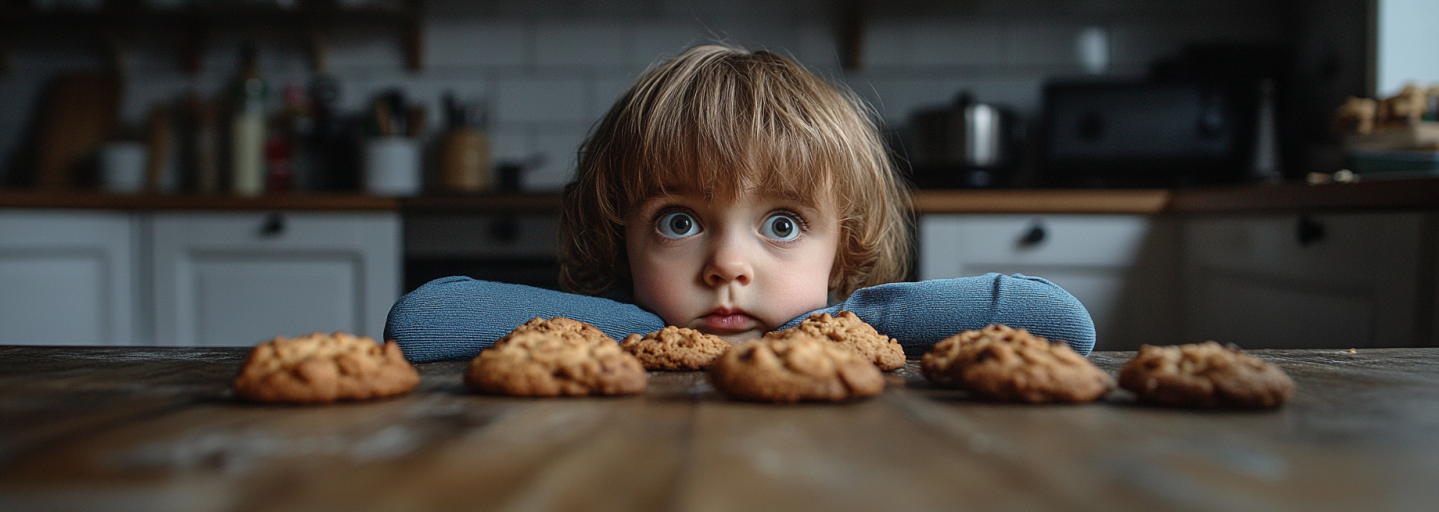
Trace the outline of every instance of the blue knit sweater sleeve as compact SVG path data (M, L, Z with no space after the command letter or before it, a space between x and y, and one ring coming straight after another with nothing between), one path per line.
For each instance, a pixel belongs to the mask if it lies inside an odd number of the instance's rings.
M919 355L947 336L997 323L1025 329L1052 340L1063 340L1081 354L1087 355L1096 343L1093 324L1085 308L1071 295L1045 279L1020 275L989 274L984 276L882 285L858 290L846 301L817 311L835 313L848 309L886 335L898 339L909 355ZM384 338L398 341L407 358L415 362L470 359L520 324L534 318L563 316L590 323L618 341L631 334L644 334L664 328L664 322L657 316L634 305L598 297L578 295L525 286L474 280L464 276L437 279L402 297L389 312ZM805 314L780 327L790 328L809 315Z
M402 297L389 311L384 336L398 342L407 359L417 362L470 359L521 324L537 317L548 318L563 316L592 324L617 341L633 333L644 334L662 329L665 325L659 317L636 306L597 297L578 295L520 285L475 280L467 277L447 277L430 282Z
M1020 275L1006 276L992 273L983 276L888 284L858 290L842 303L818 311L834 314L847 310L874 326L878 332L899 340L908 355L922 354L938 341L957 333L996 324L1025 329L1053 341L1064 340L1079 354L1086 355L1093 349L1096 338L1093 322L1084 306L1065 290L1042 278ZM780 328L792 327L808 315L790 321Z

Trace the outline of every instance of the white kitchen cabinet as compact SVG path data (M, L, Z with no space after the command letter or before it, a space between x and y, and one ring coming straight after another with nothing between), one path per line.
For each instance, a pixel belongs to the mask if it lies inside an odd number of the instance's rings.
M1337 214L1315 215L1288 214L1197 217L1185 221L1183 246L1185 302L1184 337L1191 341L1212 340L1235 343L1246 348L1348 348L1408 346L1422 340L1415 340L1419 308L1429 305L1418 300L1422 215L1396 213L1388 214Z
M346 331L380 338L389 308L400 295L401 235L397 213L210 213L155 213L153 220L153 288L156 324L155 342L162 345L247 346L280 335L296 335L317 331Z
M137 217L126 213L56 210L0 210L0 344L43 344L126 345L134 341L137 314L136 279Z
M1177 330L1174 282L1176 247L1174 222L1141 215L1016 215L954 214L922 216L919 231L919 279L929 279L973 276L991 272L1006 274L1019 273L1046 278L1070 292L1086 307L1095 322L1098 350L1132 349L1142 343L1170 343Z

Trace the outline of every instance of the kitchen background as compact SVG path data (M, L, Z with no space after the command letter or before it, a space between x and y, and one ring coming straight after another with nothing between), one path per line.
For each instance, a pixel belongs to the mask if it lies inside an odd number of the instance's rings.
M341 0L341 6L414 6L419 16L413 27L404 16L331 16L318 31L309 30L304 16L220 16L207 19L198 38L183 17L119 16L110 24L60 15L44 16L46 6L62 14L98 1L41 0L39 15L14 16L6 28L4 73L0 80L0 155L6 184L28 184L44 89L58 73L122 68L119 123L137 137L155 104L177 106L192 91L208 99L224 93L239 71L243 46L254 44L259 74L270 84L269 111L280 111L285 87L309 90L319 61L338 84L338 107L348 115L365 112L377 94L396 88L430 112L422 136L433 137L443 130L441 95L452 90L460 100L482 101L489 106L487 133L494 161L532 162L522 178L526 190L554 190L563 184L573 165L575 149L589 127L648 64L693 44L716 40L783 53L844 84L872 103L890 127L903 127L916 110L949 104L960 91L969 91L976 100L1010 107L1032 125L1041 110L1041 90L1047 80L1088 76L1138 77L1162 60L1178 58L1186 48L1217 45L1285 48L1293 53L1284 72L1293 77L1280 100L1291 106L1285 125L1299 127L1293 152L1296 166L1323 166L1324 152L1308 146L1325 141L1317 127L1346 95L1366 95L1369 2L1358 0L1285 1L1199 0L1182 2L1021 0L927 1L597 1ZM139 2L161 12L182 0ZM265 4L262 0L219 0L210 5ZM29 10L11 0L14 13ZM420 62L408 66L412 51Z
M1049 0L529 1L391 0L0 0L0 326L0 343L247 345L280 334L341 329L378 336L393 299L434 277L457 275L555 287L554 194L569 177L585 132L648 64L696 44L715 41L780 52L849 87L874 106L902 161L921 185L992 188L1087 187L1121 205L1082 211L940 208L920 218L917 279L1016 271L1051 278L1083 300L1096 320L1101 349L1130 349L1141 343L1220 339L1251 347L1423 345L1439 334L1438 222L1427 210L1376 213L1266 211L1251 215L1173 215L1162 208L1127 210L1112 187L1175 187L1324 178L1347 164L1344 148L1329 131L1331 115L1348 96L1392 96L1405 79L1439 82L1427 41L1390 40L1381 5L1402 5L1421 12L1399 20L1432 19L1421 0ZM1142 118L1207 120L1204 110L1164 110L1148 104L1104 111L1107 85L1197 77L1237 92L1231 120L1222 161L1175 172L1203 142L1161 135L1158 141L1192 143L1124 174L1102 174L1107 162L1053 175L1044 132L1062 92L1098 107L1112 127ZM932 121L953 115L962 92L1010 120L1013 163L983 180L942 174L956 164L934 160ZM239 166L234 158L243 115L271 128L268 139L249 137L256 159ZM368 168L403 169L406 147L421 154L423 179L361 179ZM67 150L87 172L45 172ZM164 166L147 170L143 150L166 146ZM123 184L110 179L98 161L133 170ZM478 166L445 156L455 147L483 156ZM243 77L262 78L268 94L245 93ZM1172 88L1140 90L1170 100L1193 91ZM237 188L238 167L265 169ZM483 192L472 177L476 167L491 171ZM162 192L137 195L95 194L95 189ZM397 202L373 203L374 195L418 196ZM83 134L100 150L68 147ZM114 122L114 131L82 133ZM1110 147L1133 153L1139 144Z

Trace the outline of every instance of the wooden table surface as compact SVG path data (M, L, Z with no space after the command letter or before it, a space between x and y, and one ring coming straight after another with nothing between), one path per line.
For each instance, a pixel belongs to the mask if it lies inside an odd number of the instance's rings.
M235 402L228 389L244 349L0 347L0 510L478 510L1228 510L1433 510L1439 500L1439 349L1254 351L1284 368L1299 385L1295 397L1280 410L1199 412L1136 406L1126 392L1116 390L1099 403L1074 406L1027 406L974 402L960 392L928 387L914 362L888 376L888 387L878 398L843 404L766 405L728 401L714 391L703 372L655 372L643 397L527 399L466 394L460 382L461 363L419 364L423 379L415 393L397 399L316 407L255 405ZM1113 373L1132 353L1100 352L1091 359Z

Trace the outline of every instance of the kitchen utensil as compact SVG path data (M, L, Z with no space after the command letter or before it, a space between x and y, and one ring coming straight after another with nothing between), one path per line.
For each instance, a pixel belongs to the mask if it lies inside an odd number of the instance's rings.
M119 193L137 193L146 189L148 149L143 143L126 141L106 143L97 150L100 170L100 183L102 190Z
M416 106L410 109L407 116L407 128L406 137L416 138L422 135L427 127L428 117L428 112L426 108L422 106Z
M52 82L44 111L35 171L35 186L44 189L71 189L82 181L82 173L94 156L97 148L112 137L117 122L120 93L120 81L117 75L109 73L61 75Z
M478 192L490 188L491 177L489 141L483 133L468 127L457 127L447 131L441 143L441 184L445 190L455 192Z
M421 162L418 142L414 139L402 137L380 137L367 140L364 149L364 187L370 194L386 196L409 196L418 194L422 189Z
M173 169L171 162L171 153L173 146L173 133L169 111L166 107L158 105L151 110L148 126L146 173L145 189L151 191L173 191L175 184Z
M916 184L922 187L983 187L996 185L1013 170L1017 157L1017 149L1023 138L1023 133L1017 117L1008 109L997 105L978 102L967 92L961 92L952 104L944 107L918 111L911 118L911 125L914 133L913 162Z

